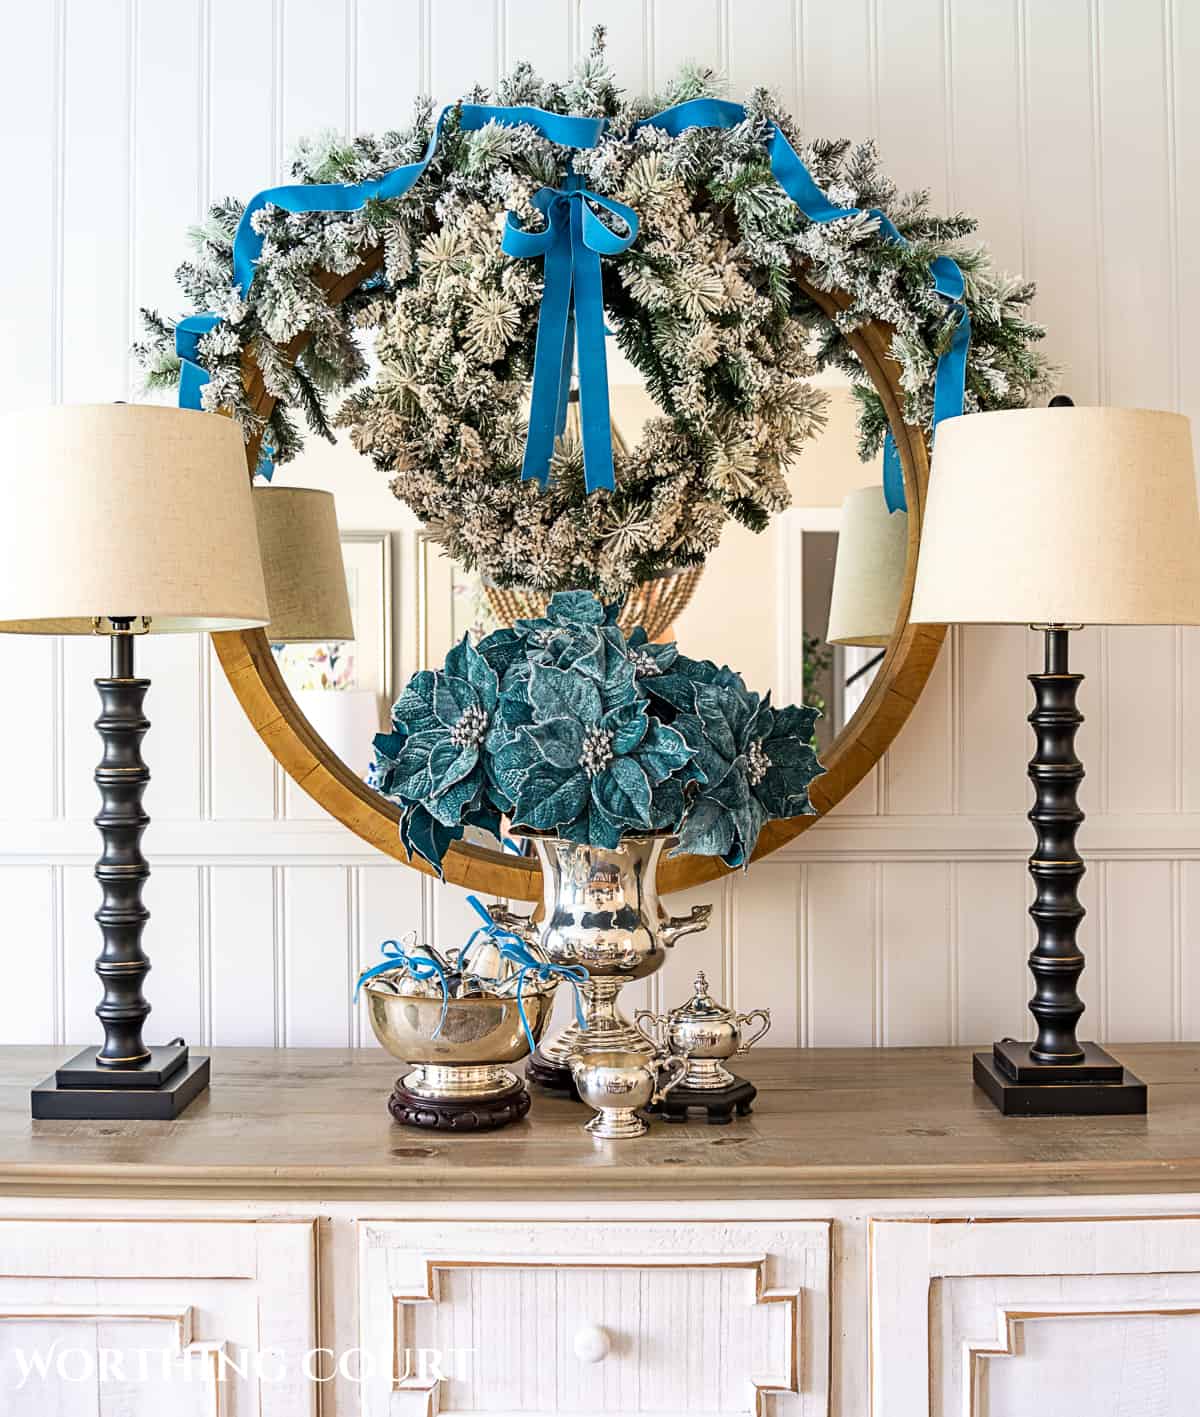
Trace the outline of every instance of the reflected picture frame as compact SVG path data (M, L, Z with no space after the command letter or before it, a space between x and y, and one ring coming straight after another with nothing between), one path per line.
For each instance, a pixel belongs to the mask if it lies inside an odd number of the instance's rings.
M287 646L275 653L282 673L294 692L307 672L316 679L323 665L337 660L345 667L333 688L372 691L384 705L393 703L395 682L393 533L388 531L346 530L339 535L355 634L351 641L304 643Z

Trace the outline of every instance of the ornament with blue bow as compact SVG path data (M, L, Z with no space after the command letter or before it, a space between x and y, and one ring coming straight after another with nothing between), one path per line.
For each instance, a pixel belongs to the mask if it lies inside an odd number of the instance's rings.
M579 1029L586 1031L587 1026L579 993L579 985L588 982L588 973L582 967L549 962L535 954L533 948L520 935L496 921L491 910L473 895L468 895L467 902L484 922L470 936L463 953L468 952L475 941L482 938L489 939L498 946L500 960L513 968L488 980L475 976L481 984L498 994L516 994L521 1021L531 1052L537 1045L525 1010L524 997L527 981L530 977L542 988L553 986L561 979L570 982L573 988L575 1018Z

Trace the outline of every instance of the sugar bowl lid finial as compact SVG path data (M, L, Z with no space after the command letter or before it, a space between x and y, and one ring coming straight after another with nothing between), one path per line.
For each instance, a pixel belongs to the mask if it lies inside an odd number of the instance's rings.
M712 998L709 988L706 973L701 969L694 978L693 995L687 1002L670 1011L670 1016L674 1018L703 1019L730 1018L733 1012Z

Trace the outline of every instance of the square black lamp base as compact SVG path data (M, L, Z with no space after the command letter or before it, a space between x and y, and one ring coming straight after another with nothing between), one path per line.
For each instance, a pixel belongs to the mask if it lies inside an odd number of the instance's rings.
M33 1119L60 1120L174 1120L209 1085L210 1061L207 1055L189 1056L188 1046L177 1040L170 1044L152 1048L150 1060L136 1068L115 1069L96 1064L97 1047L90 1047L76 1055L31 1092L31 1110Z
M1085 1056L1082 1064L1057 1066L1039 1063L1030 1058L1030 1044L1007 1039L994 1043L992 1053L978 1052L973 1055L973 1079L1003 1115L1095 1116L1100 1115L1141 1115L1147 1112L1147 1086L1096 1043L1081 1043Z

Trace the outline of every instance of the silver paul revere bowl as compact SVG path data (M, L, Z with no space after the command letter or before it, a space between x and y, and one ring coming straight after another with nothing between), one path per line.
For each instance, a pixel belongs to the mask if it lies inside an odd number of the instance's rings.
M386 984L373 979L363 985L371 1027L378 1041L394 1057L412 1065L413 1070L400 1080L405 1090L416 1097L434 1100L485 1100L515 1087L520 1080L505 1065L524 1059L531 1049L521 1021L517 995L501 996L484 993L448 1000L443 1024L441 996L417 997L393 992ZM545 984L529 981L522 995L525 1013L535 1043L541 1040L552 1011L557 981Z

